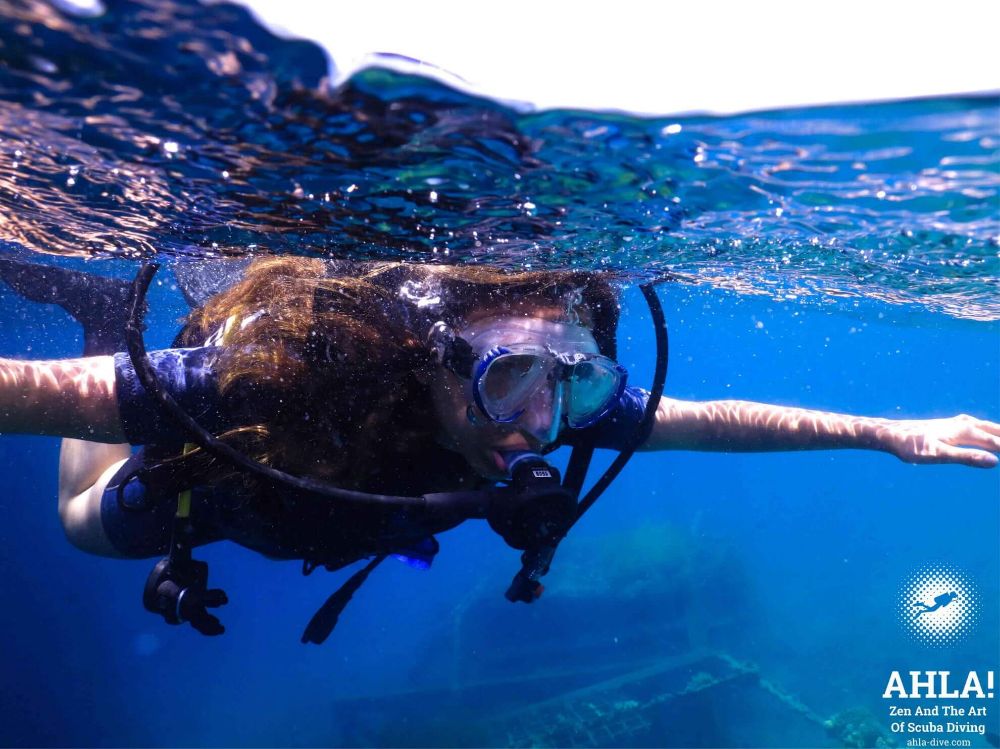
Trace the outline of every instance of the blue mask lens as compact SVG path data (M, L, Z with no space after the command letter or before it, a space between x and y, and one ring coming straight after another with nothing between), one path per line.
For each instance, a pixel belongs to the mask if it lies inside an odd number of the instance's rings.
M477 401L487 415L496 422L507 422L516 420L531 397L545 382L552 367L543 357L528 353L514 353L500 348L496 353L492 352L485 357L480 374L476 379Z
M599 420L611 407L621 394L624 387L624 369L604 357L596 357L570 365L568 375L565 379L565 403L567 424L572 428L578 429L587 427Z
M550 388L555 396L555 388L559 386L567 424L572 428L584 428L596 422L608 411L624 389L625 370L611 360L599 355L555 355L546 351L517 352L507 348L496 348L483 357L473 382L473 390L476 402L487 416L496 422L507 423L517 420L541 387Z

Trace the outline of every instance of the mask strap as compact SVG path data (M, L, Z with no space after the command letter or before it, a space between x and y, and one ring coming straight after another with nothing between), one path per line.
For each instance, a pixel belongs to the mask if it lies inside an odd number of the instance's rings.
M472 377L474 368L477 358L470 343L463 338L456 336L452 328L443 321L438 321L432 325L427 337L428 344L435 359L443 366L461 377L468 379Z

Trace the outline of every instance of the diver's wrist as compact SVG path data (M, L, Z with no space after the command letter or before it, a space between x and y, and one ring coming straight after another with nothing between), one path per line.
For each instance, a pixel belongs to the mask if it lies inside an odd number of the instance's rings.
M893 423L891 419L876 417L856 417L860 423L857 432L857 439L854 447L888 452L892 452L893 446L890 437L889 426Z

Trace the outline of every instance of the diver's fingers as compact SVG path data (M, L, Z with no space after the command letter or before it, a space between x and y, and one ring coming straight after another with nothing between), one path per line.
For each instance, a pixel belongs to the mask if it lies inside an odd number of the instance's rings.
M996 452L1000 452L1000 434L993 434L983 428L976 426L972 426L967 432L961 444L964 444L989 450Z
M933 452L933 454L918 462L937 463L958 463L973 467L986 468L995 467L1000 461L997 456L984 450L954 446L946 443L941 443Z
M972 421L971 426L976 429L983 431L990 435L1000 438L1000 423L995 422L982 419L977 419L974 417L970 417Z
M949 422L953 424L957 423L964 427L981 430L996 436L1000 436L1000 423L976 417L969 414L963 413L949 419L937 420L941 423Z
M951 433L942 434L940 439L949 445L974 447L1000 453L1000 435L995 435L978 425L991 422L975 422L969 421L962 423L961 427Z

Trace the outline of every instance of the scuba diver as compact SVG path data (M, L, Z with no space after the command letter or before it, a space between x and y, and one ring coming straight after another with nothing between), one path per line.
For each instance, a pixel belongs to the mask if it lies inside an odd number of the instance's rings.
M470 518L482 518L522 555L522 567L506 595L511 601L535 601L557 545L635 450L765 451L852 448L886 451L907 462L995 467L1000 446L1000 425L966 415L925 421L873 418L733 400L693 402L661 397L666 369L666 330L654 291L643 288L657 330L658 366L650 392L633 386L616 358L617 298L606 275L590 271L508 272L486 267L339 262L297 257L257 258L236 281L193 308L171 349L146 353L141 340L144 295L155 268L143 268L134 284L0 257L0 277L28 299L61 305L84 326L85 357L52 361L0 360L0 432L61 436L59 514L68 539L82 550L106 556L142 558L164 555L147 581L144 604L172 624L186 622L205 635L224 629L210 610L226 602L224 592L207 587L207 567L189 555L199 545L227 539L276 559L302 559L305 574L322 565L331 571L369 559L309 622L303 642L324 641L352 594L387 555L427 567L439 548L435 536ZM579 499L593 449L621 451L611 469ZM543 456L563 444L574 447L564 480Z
M958 595L954 592L948 592L938 595L934 600L934 605L930 606L919 601L912 603L913 608L924 607L913 616L914 620L923 614L935 611L950 604Z

